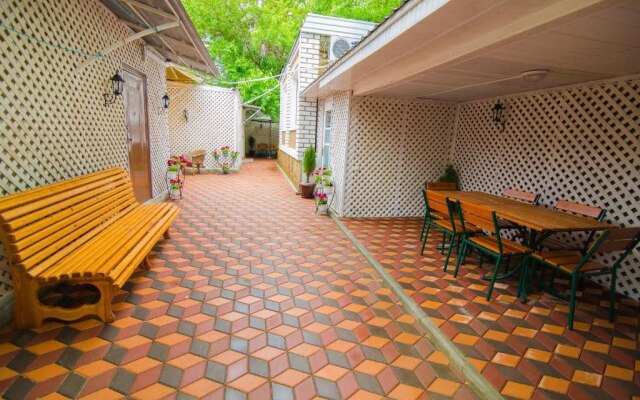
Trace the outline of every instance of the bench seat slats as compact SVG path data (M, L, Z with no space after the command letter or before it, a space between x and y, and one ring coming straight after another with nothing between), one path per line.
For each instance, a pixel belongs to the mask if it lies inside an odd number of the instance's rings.
M141 204L135 199L129 175L122 168L114 168L0 198L0 234L12 272L15 290L14 313L15 326L20 329L38 327L46 317L72 320L91 314L97 315L102 321L109 322L114 320L111 302L116 288L121 288L135 270L144 260L162 235L168 236L168 229L178 213L178 208L171 203ZM41 286L52 285L59 282L88 283L98 288L101 295L97 303L83 305L73 309L42 305L37 299Z
M134 249L128 253L126 257L109 274L114 286L121 288L130 276L125 272L139 265L155 245L164 232L167 231L175 218L177 218L178 210L175 206L167 209L161 220L157 221L155 227L148 232L144 239L139 242Z
M91 241L87 241L54 265L35 275L29 275L43 282L53 282L70 278L73 271L87 277L104 277L113 266L118 264L119 259L116 254L130 250L128 244L137 242L152 225L158 213L170 204L157 204L155 205L139 205L115 222L104 227L98 227L98 233L88 232L92 237Z
M128 177L115 175L88 183L79 181L72 185L65 185L60 192L47 197L26 203L21 206L15 206L1 214L3 223L8 225L8 228L12 230L19 227L15 220L20 221L19 217L28 216L27 221L31 219L37 220L49 214L50 206L58 207L58 210L67 206L75 203L89 192L93 190L100 191L106 191L120 185L128 185ZM61 184L55 184L51 186L56 186Z
M67 225L75 220L80 219L89 213L103 207L108 208L111 203L118 201L122 202L126 199L130 201L135 201L134 196L129 196L127 192L131 190L127 186L123 185L114 190L95 195L88 200L72 205L65 209L49 215L39 220L32 220L29 224L17 229L12 230L8 236L12 241L19 242L30 236L32 239L40 236L36 235L47 235L51 232L55 232L59 226L63 226Z
M19 241L12 245L16 253L16 261L26 263L26 268L43 260L82 235L93 227L97 226L111 219L123 216L125 210L135 204L135 199L111 197L86 209L67 219L63 220ZM118 212L118 215L114 216L113 211Z

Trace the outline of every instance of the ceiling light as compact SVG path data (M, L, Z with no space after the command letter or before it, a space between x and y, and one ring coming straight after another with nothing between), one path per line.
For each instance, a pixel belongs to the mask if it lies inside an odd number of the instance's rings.
M539 70L534 70L526 71L521 73L520 76L524 81L529 81L531 82L536 81L540 81L544 79L550 71L545 69L541 69Z

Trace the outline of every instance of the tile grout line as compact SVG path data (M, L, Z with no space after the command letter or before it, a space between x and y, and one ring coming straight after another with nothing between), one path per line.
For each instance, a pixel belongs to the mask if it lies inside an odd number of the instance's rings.
M426 313L405 293L403 289L386 270L384 266L379 263L363 245L332 211L329 212L330 216L336 224L382 278L384 282L402 302L402 308L417 319L420 323L427 331L431 342L450 359L452 365L462 373L474 391L480 398L488 400L504 400L504 398L493 386L467 359L464 355L442 331L434 324Z

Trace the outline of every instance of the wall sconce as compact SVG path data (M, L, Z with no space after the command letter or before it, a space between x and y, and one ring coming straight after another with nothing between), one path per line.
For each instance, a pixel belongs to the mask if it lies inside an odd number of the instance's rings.
M170 103L170 99L168 95L169 94L164 93L166 94L161 98L161 105L162 106L158 107L158 114L166 114L166 112L168 108Z
M116 74L110 79L111 85L112 93L105 93L104 96L105 102L105 106L115 103L117 97L123 93L124 84L125 82L120 75L116 71Z
M498 100L495 104L491 111L492 111L492 116L493 122L497 125L501 126L501 132L504 132L506 123L506 120L504 112L506 110L506 106L501 102Z

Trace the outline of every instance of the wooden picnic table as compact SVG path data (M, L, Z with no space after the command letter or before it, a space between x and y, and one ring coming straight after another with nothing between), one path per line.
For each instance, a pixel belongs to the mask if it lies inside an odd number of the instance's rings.
M609 224L594 219L570 214L539 206L532 205L495 195L477 191L437 191L451 199L483 206L496 212L496 216L537 232L558 232L591 231L612 228Z

